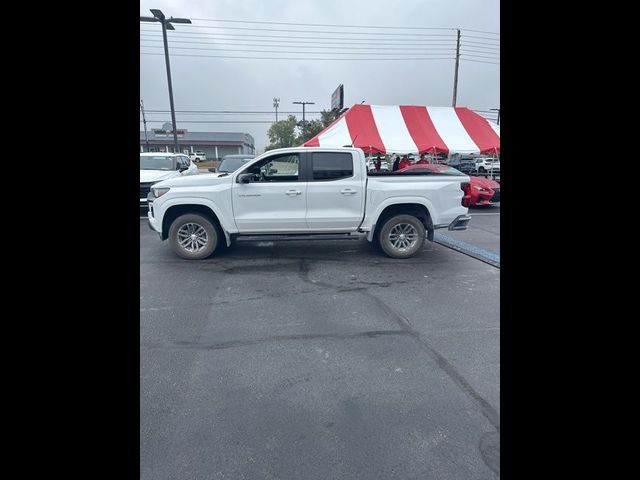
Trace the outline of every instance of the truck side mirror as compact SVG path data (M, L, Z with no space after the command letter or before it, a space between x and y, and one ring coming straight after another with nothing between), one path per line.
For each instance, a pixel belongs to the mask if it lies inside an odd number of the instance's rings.
M237 183L242 183L247 184L245 183L250 183L251 179L253 175L249 173L244 173L246 174L242 174L238 175L237 179Z

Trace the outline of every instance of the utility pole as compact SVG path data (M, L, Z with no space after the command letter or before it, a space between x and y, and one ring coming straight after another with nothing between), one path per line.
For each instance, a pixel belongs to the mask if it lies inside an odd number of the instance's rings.
M275 109L275 113L276 123L278 120L278 108L280 100L280 98L273 97L273 105Z
M303 126L304 128L305 120L305 106L308 104L312 105L316 103L314 102L305 102L295 101L297 102L293 102L293 104L302 104L303 108L303 121L302 119Z
M497 125L499 125L500 121L500 109L498 108L496 109L490 109L491 111L495 111L499 112L497 114Z
M147 151L148 153L149 149L149 144L147 135L146 120L144 110L144 105L142 100L140 100L140 107L143 119L144 126L145 140Z
M175 30L172 23L192 24L190 20L185 18L166 18L162 11L155 9L150 9L154 17L140 17L140 21L149 22L160 22L162 26L166 66L171 113L175 152L179 152L175 114L171 77L169 55L166 30Z
M459 68L460 52L460 29L457 29L457 37L456 56L455 69L454 78L453 97L452 106L456 108L457 96L458 72Z

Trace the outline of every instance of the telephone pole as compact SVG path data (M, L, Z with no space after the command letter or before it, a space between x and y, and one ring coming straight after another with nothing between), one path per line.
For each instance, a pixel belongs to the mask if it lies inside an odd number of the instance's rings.
M143 119L144 128L145 140L147 151L148 153L149 149L149 144L147 135L146 120L144 110L144 105L142 100L140 100L140 107Z
M150 9L154 17L140 17L140 21L149 22L161 22L162 28L165 56L168 85L172 122L175 152L179 152L175 114L171 77L171 76L167 36L166 30L175 30L172 23L192 24L190 20L185 18L172 18L167 19L161 10L155 9Z
M302 104L303 108L303 119L302 121L304 127L305 121L305 106L308 104L312 105L316 103L314 102L295 101L293 104Z
M452 106L456 108L457 96L458 72L459 68L460 52L460 29L457 29L457 37L456 56L455 69L454 78L453 97Z
M275 113L276 123L278 120L278 108L280 100L280 98L273 97L273 105L275 109Z

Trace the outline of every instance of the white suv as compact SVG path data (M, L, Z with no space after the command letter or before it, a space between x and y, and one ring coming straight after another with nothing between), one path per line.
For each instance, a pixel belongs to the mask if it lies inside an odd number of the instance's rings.
M146 152L140 154L140 207L147 207L147 197L153 184L163 180L188 175L197 175L199 172L197 166L184 154L180 154L160 152Z
M192 153L189 154L189 157L192 161L197 163L206 161L206 156L205 152L199 151Z
M500 160L493 158L478 158L475 162L475 168L478 173L488 173L486 172L500 173Z

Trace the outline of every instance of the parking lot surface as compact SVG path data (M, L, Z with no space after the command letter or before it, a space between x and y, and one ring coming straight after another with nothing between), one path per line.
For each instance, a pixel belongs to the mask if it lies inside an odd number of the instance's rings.
M427 242L418 256L404 261L387 258L365 240L239 243L204 261L192 262L180 259L140 219L140 388L141 478L244 479L388 479L392 478L481 479L499 478L500 372L499 341L499 268L438 243ZM476 232L441 232L499 255L499 206L471 220Z

